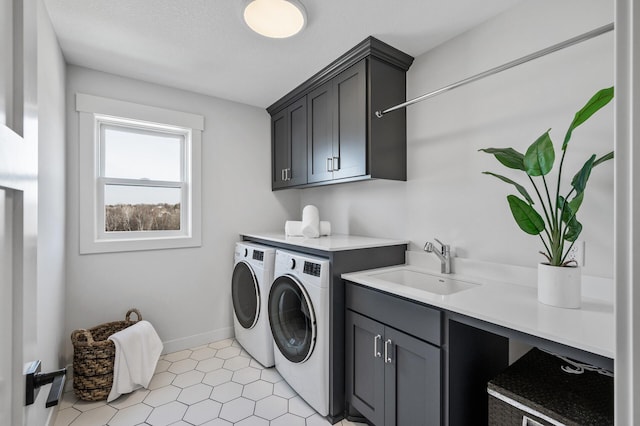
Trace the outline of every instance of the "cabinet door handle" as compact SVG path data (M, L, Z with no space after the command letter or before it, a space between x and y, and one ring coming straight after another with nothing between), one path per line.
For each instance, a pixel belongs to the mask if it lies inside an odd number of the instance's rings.
M290 169L286 168L284 170L284 180L286 181L290 180L289 174L289 170Z
M381 340L382 336L379 334L374 337L374 358L377 358L382 356L382 354L379 349L378 344Z
M291 168L288 168L287 171L287 180L291 180L292 179Z
M337 171L341 168L340 167L339 157L333 157L332 160L332 171Z
M333 159L332 157L328 157L327 160L327 172L332 172L333 164Z
M287 169L281 169L281 181L285 181L286 180L285 175L285 170Z
M384 344L384 353L385 363L392 363L391 353L392 341L391 339L387 339Z

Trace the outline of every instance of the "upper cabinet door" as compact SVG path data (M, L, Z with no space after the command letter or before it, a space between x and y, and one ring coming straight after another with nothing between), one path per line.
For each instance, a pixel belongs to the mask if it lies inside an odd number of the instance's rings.
M339 75L334 81L333 87L334 93L334 106L333 171L333 179L339 179L364 175L367 173L367 131L366 60L362 60L357 64L351 67Z
M333 179L333 166L334 162L333 145L333 107L334 101L333 86L333 82L330 81L310 93L307 98L308 110L307 109L308 118L307 122L308 130L307 147L308 145L308 171L308 183L325 181Z
M272 117L272 189L287 187L287 181L285 176L286 170L290 163L290 143L287 132L288 124L288 117L286 109Z
M289 167L287 172L288 186L297 186L307 183L307 98L306 96L287 108L289 120L290 162Z
M307 183L307 102L305 96L272 117L272 189L277 189L300 185Z
M308 183L366 175L367 152L366 69L366 60L363 59L311 93L308 98Z

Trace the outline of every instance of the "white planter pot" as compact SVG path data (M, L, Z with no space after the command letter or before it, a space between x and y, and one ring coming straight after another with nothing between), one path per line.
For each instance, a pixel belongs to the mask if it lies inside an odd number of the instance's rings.
M553 266L542 263L538 265L538 299L541 303L553 306L565 308L581 308L581 267L569 267Z

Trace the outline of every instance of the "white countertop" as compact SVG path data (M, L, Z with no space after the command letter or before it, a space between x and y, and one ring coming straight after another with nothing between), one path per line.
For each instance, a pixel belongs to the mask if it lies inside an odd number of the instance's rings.
M581 309L565 309L548 306L538 302L536 287L499 282L487 279L477 279L451 274L445 275L448 278L480 284L469 289L449 295L442 296L375 278L367 274L376 271L391 271L404 268L435 275L441 274L419 267L407 265L374 270L342 274L343 279L414 300L443 309L478 319L613 359L615 354L614 345L614 308L611 302L601 300L584 298Z
M338 234L316 238L297 237L287 236L282 232L263 232L259 233L242 233L241 236L260 239L274 242L294 245L296 246L330 252L379 247L407 244L409 241L378 238L350 235Z

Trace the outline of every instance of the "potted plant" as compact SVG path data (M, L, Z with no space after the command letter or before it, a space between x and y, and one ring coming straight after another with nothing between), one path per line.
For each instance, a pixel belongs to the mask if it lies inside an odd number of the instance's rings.
M488 148L479 150L494 155L499 162L508 168L523 171L535 193L537 204L524 186L507 177L490 172L483 172L514 186L520 195L508 195L507 200L512 214L517 224L525 233L539 237L545 250L539 251L545 258L545 262L538 264L538 300L543 303L568 308L579 308L581 300L581 271L575 261L568 259L568 255L582 230L582 225L576 217L584 198L584 194L592 169L598 165L613 158L613 151L598 158L595 154L590 157L572 179L569 188L561 189L561 182L564 161L570 139L574 130L612 100L615 90L611 87L598 91L575 116L566 133L561 149L562 153L558 169L556 182L550 182L548 175L554 166L555 153L552 141L548 130L529 146L524 155L512 148Z

